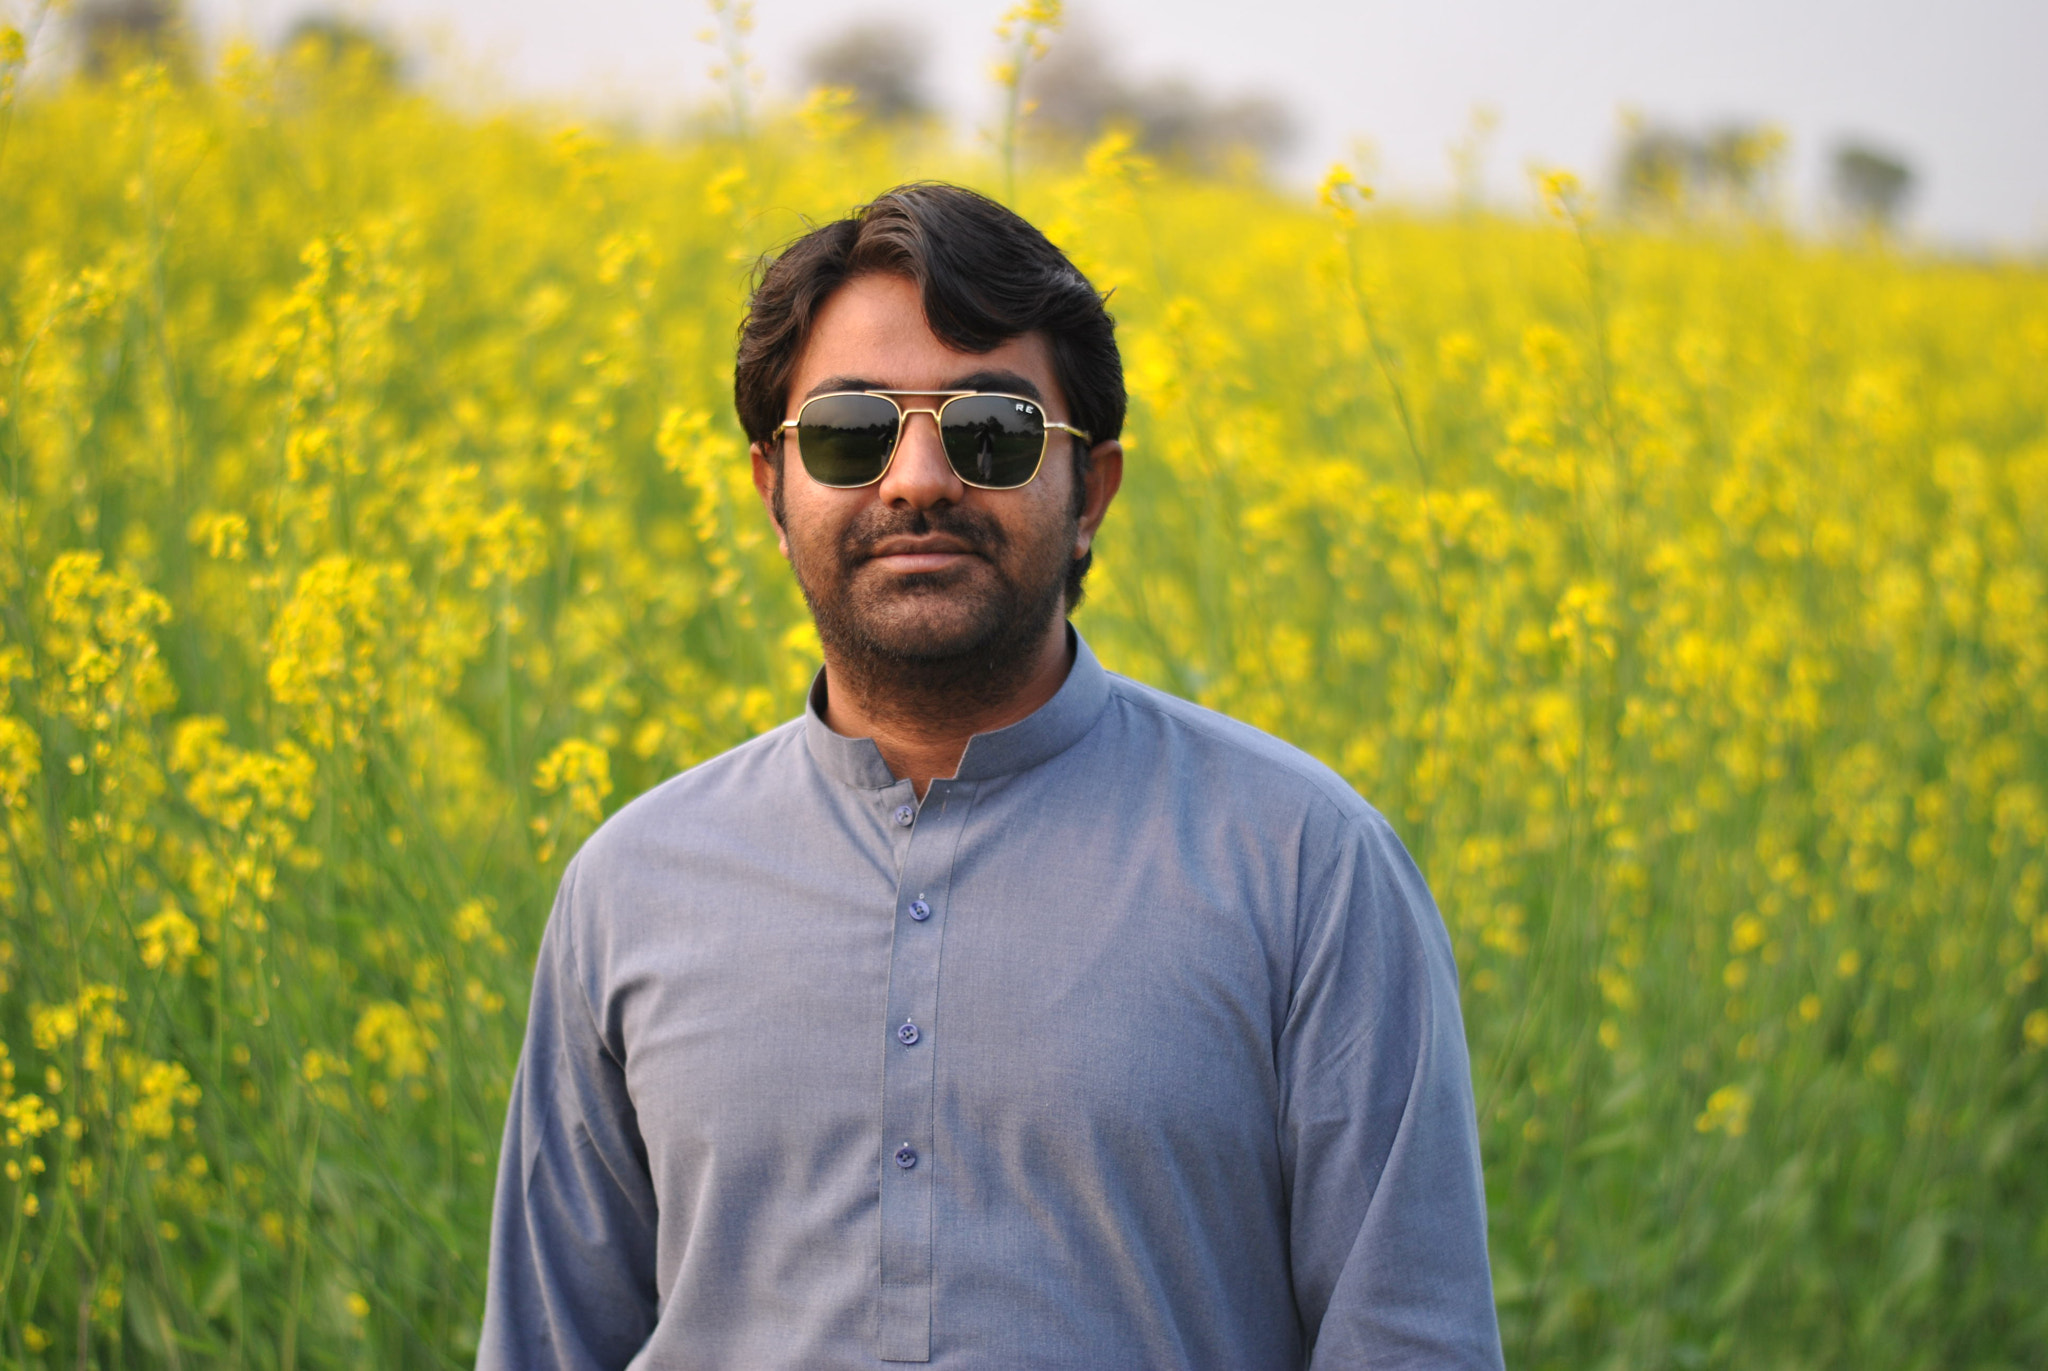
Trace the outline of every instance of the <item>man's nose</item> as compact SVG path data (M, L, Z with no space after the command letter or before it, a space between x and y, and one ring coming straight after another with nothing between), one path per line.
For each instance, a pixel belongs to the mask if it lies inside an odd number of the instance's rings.
M935 416L925 410L909 412L897 450L879 485L878 496L886 505L922 509L961 501L967 489L946 458Z

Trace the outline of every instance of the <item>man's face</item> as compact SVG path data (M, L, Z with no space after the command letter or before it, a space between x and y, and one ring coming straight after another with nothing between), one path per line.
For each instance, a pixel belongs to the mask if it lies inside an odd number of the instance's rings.
M911 414L894 457L880 482L851 491L819 485L804 471L794 430L788 431L779 476L763 445L754 445L754 480L778 522L780 538L829 650L879 664L998 658L1036 645L1019 638L1042 638L1063 609L1065 578L1071 561L1087 549L1120 473L1120 450L1114 442L1099 444L1078 514L1071 440L1056 430L1036 478L1020 488L988 491L964 484L949 465L931 414ZM785 418L793 419L811 395L867 389L890 393L906 408L937 408L940 398L920 392L984 389L1036 398L1052 420L1071 422L1043 335L1025 333L984 354L956 351L930 331L916 284L902 277L870 274L853 279L826 299L792 376Z

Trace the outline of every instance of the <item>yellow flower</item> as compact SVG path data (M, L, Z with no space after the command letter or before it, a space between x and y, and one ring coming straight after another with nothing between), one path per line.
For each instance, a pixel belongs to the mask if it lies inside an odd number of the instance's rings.
M0 1100L0 1119L6 1122L4 1137L8 1146L17 1147L26 1141L32 1141L57 1126L60 1121L60 1114L36 1095L24 1093L9 1099Z
M429 1054L437 1045L436 1039L405 1007L390 1001L380 1001L367 1006L360 1016L354 1034L355 1048L369 1061L382 1064L387 1074L396 1079L425 1075L429 1068Z
M798 110L798 120L813 138L827 141L840 138L859 125L858 92L847 86L821 85L812 90ZM729 212L731 205L729 197L724 205L710 204L713 213Z
M2023 1035L2028 1048L2037 1050L2048 1047L2048 1009L2035 1009L2026 1016L2023 1025Z
M176 1112L179 1108L190 1109L198 1104L202 1093L184 1066L178 1063L151 1060L141 1068L134 1099L125 1113L124 1125L140 1139L166 1140L171 1136L177 1123Z
M604 816L602 802L612 789L608 756L605 750L584 739L570 738L557 745L536 767L533 785L544 795L565 791L571 811L591 823L601 822Z
M0 714L0 808L19 809L26 805L29 786L40 772L41 740L27 724L12 716Z
M314 1048L303 1055L300 1069L302 1078L309 1083L317 1083L329 1075L347 1077L350 1073L350 1067L346 1060Z
M213 559L239 562L246 559L249 527L246 516L231 512L203 512L192 519L189 532L191 541Z
M1552 214L1560 218L1577 218L1581 210L1584 194L1582 183L1576 175L1564 169L1552 169L1539 174L1538 186L1541 199Z
M1705 1109L1697 1117L1695 1123L1696 1130L1702 1133L1720 1131L1737 1138L1746 1132L1753 1101L1751 1094L1745 1087L1730 1084L1719 1088L1710 1095Z
M125 574L105 570L98 552L65 552L54 559L45 580L46 648L57 670L46 676L44 696L48 707L90 734L101 734L164 711L176 696L159 654L153 631L170 618L170 606L160 595Z
M1092 182L1126 188L1150 180L1157 174L1157 163L1136 150L1136 139L1131 129L1121 125L1112 125L1087 150L1083 159L1083 173Z
M339 553L321 557L303 572L273 624L266 676L274 699L298 712L310 742L323 751L360 738L373 711L404 683L404 673L396 669L394 641L415 616L406 569L393 563L367 563Z
M38 1049L49 1054L76 1039L83 1040L82 1062L87 1073L96 1073L105 1066L107 1040L127 1034L129 1025L114 1006L126 997L114 986L101 983L88 983L75 1000L55 1005L34 1005L30 1011L31 1037Z
M1003 13L996 29L998 39L1004 41L1018 41L1027 45L1033 56L1044 55L1049 34L1061 28L1064 16L1062 0L1020 0Z
M142 964L152 969L167 967L174 973L182 970L184 963L197 953L199 946L199 932L197 926L173 905L145 922L136 930Z
M453 931L458 941L465 944L482 941L496 950L504 951L504 940L497 934L483 900L473 898L459 906L453 917Z

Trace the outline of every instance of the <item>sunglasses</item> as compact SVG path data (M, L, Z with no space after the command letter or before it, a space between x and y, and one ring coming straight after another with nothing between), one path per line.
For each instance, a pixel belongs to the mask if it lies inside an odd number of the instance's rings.
M814 482L848 490L879 482L893 460L909 415L923 413L933 415L950 465L963 484L984 489L1013 489L1029 483L1039 470L1054 429L1091 443L1090 435L1078 428L1046 419L1038 402L1027 397L974 391L901 393L947 397L936 407L904 407L887 394L872 392L836 392L811 397L781 429L796 431L801 462Z

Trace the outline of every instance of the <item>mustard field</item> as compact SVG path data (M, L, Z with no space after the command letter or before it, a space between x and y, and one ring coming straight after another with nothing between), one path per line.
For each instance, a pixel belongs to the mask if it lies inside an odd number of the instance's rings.
M1495 1281L1513 1367L1986 1368L2048 1365L2048 270L1803 241L1759 224L1627 229L1565 177L1524 215L1387 208L1335 175L1323 200L1170 175L1112 137L1075 161L1026 160L1014 198L1114 298L1133 396L1129 467L1078 622L1109 666L1268 728L1330 762L1395 821L1434 886L1458 951L1487 1170ZM476 116L356 75L240 57L197 84L148 73L21 94L0 139L0 1367L433 1367L468 1363L481 1310L490 1195L535 946L562 863L610 808L796 712L819 648L754 496L729 398L733 336L755 256L901 180L932 175L1002 190L1000 159L923 135L865 130L829 99L735 135L638 138L530 115Z

